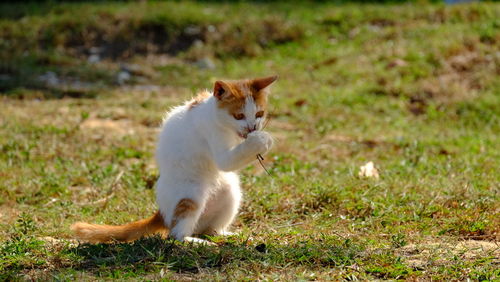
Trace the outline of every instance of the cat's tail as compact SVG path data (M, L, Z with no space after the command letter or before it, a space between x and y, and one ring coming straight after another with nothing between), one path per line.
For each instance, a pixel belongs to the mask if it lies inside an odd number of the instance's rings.
M158 210L154 215L149 218L122 225L117 226L92 224L81 222L74 223L70 228L75 234L78 239L95 243L113 242L114 241L126 242L133 241L142 237L168 230L164 223L163 217Z

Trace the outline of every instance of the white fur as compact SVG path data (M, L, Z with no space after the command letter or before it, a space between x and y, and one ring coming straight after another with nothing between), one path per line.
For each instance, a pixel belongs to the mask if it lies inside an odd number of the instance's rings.
M166 115L157 148L156 157L160 172L160 177L157 183L157 203L167 226L171 226L175 208L179 201L185 198L195 201L199 208L188 217L179 220L170 232L170 236L182 241L188 239L192 234L211 233L223 234L234 219L240 205L241 193L238 175L234 171L242 168L255 160L257 154L264 154L272 147L272 139L268 133L261 131L256 131L249 133L246 139L239 138L238 133L243 132L247 127L257 125L259 130L261 126L261 119L255 119L255 114L258 110L252 98L248 100L242 112L252 118L240 121L236 120L225 110L217 107L218 100L213 95L191 109L188 104L174 108Z

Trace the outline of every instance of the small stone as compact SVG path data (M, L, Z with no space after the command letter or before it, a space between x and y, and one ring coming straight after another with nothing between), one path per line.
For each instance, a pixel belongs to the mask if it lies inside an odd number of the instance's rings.
M129 74L134 76L151 77L153 76L153 72L152 70L147 68L147 67L136 64L130 64L126 63L128 64L121 64L120 66L120 70L123 71L128 72Z
M361 177L372 178L378 179L379 177L379 173L377 169L375 167L373 162L371 161L360 167L360 170L358 175Z
M197 35L201 33L201 28L197 26L189 26L184 29L184 33L188 35Z
M131 74L127 71L123 70L119 72L117 76L117 83L120 85L122 85L129 81L131 78Z
M49 86L55 86L59 84L59 80L56 74L57 73L51 72L53 71L49 71L41 75L40 75L38 79L42 82Z
M211 33L214 32L218 31L217 30L215 26L214 25L210 25L207 27L207 31Z
M205 45L205 43L201 40L198 39L194 41L192 47L192 48L197 49L202 49Z
M216 68L215 64L210 58L206 57L205 58L198 60L195 64L198 68L203 69L214 69Z
M97 54L93 54L88 57L88 62L92 64L99 62L101 59L99 55Z
M97 54L102 53L102 48L98 47L94 47L96 46L92 47L89 49L89 53L92 54Z

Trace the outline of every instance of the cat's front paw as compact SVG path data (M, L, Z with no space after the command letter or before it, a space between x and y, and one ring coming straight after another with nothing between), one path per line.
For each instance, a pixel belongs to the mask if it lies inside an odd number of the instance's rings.
M268 152L271 148L273 144L273 140L269 133L262 131L256 131L249 133L246 142L251 149L254 154L264 154Z

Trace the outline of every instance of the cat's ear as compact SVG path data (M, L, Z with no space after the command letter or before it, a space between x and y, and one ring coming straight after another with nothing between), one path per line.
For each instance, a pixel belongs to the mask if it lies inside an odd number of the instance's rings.
M276 74L275 76L271 76L262 78L253 79L250 83L253 89L258 92L259 91L267 87L275 81L276 81L278 77Z
M230 89L228 85L223 81L216 81L214 85L214 89L213 94L216 98L220 100L226 97L230 94Z

